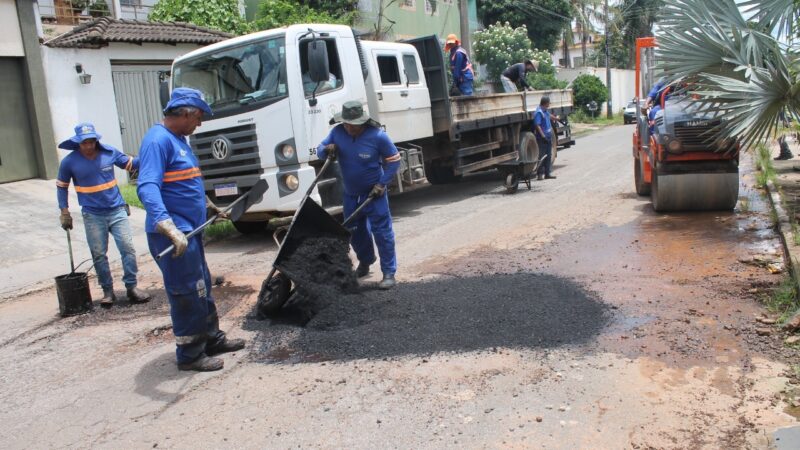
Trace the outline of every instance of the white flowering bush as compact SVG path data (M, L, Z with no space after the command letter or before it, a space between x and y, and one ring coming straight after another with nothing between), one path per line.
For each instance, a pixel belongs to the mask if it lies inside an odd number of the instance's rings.
M512 64L522 62L527 59L533 59L536 54L532 48L532 44L528 36L525 25L515 28L511 27L507 21L503 24L498 22L484 30L476 32L474 36L473 55L475 60L486 65L489 77L494 80L498 80L503 71Z

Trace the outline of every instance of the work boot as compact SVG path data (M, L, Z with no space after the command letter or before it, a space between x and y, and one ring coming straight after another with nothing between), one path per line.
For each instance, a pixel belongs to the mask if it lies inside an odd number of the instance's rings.
M553 175L547 175L546 174L545 179L556 179L557 177Z
M134 286L127 289L127 296L128 300L132 303L147 303L151 299L150 295Z
M378 285L379 289L386 290L393 288L396 284L396 280L395 279L394 274L384 274L383 279L379 283Z
M785 138L780 140L780 152L778 156L773 160L786 160L791 159L794 157Z
M201 372L221 370L224 365L224 361L218 358L213 358L203 354L193 362L178 364L178 369L182 371L197 371Z
M103 296L100 301L100 305L104 307L108 307L112 306L116 299L113 289L103 289Z
M368 275L370 270L370 264L361 263L357 266L356 273L357 278L362 278Z
M222 341L213 346L206 346L206 353L210 356L218 355L219 354L237 351L242 349L245 347L245 343L244 339L230 339L226 338Z
M537 176L537 180L540 181L544 179L544 175L540 174Z

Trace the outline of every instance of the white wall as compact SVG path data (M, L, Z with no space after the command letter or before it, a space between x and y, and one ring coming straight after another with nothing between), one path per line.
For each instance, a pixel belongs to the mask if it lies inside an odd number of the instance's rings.
M15 2L14 0L0 0L0 57L24 57L24 51Z
M611 83L612 109L615 114L625 107L630 100L635 96L635 70L611 69ZM602 68L582 67L584 68L566 69L557 69L556 79L571 82L580 75L585 74L596 75L606 86L606 69ZM603 111L606 111L604 106Z
M130 154L135 150L123 148L112 78L111 67L112 60L137 61L170 61L200 46L194 45L186 45L146 44L140 45L113 43L106 47L99 49L79 49L42 47L42 53L55 139L52 147L61 160L69 151L57 149L58 143L74 135L74 126L81 122L92 122L102 137L102 141ZM84 71L92 75L91 84L81 85L75 67L76 63L81 63ZM116 177L122 182L127 182L127 176L119 170Z

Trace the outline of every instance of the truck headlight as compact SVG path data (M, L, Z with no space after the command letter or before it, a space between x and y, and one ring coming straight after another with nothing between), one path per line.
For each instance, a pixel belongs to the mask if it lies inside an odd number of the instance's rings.
M288 174L283 177L283 182L286 188L292 191L296 191L299 187L299 180L297 176L293 174Z
M281 153L283 157L284 158L288 160L293 158L295 154L295 149L292 145L286 144L287 145L283 145L281 149Z
M678 152L681 150L682 146L681 142L677 139L673 138L668 141L667 145L667 149L671 152Z

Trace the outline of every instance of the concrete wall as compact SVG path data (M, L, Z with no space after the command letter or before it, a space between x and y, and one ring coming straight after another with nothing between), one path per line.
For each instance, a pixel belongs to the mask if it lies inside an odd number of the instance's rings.
M86 121L94 123L98 131L102 136L102 141L129 153L133 150L123 148L111 71L112 61L141 62L170 62L178 57L199 47L195 45L184 45L148 44L140 45L113 43L106 47L99 49L75 49L42 47L47 86L49 95L55 141L51 143L51 151L58 153L59 160L69 152L57 148L58 143L74 135L74 126L78 123ZM92 75L91 83L87 85L81 84L75 69L76 63L81 63L84 71ZM118 179L124 182L128 179L123 173L118 172Z
M0 56L9 57L24 57L24 52L23 43L19 23L15 0L0 0Z
M616 114L620 112L635 95L635 70L611 69L611 81L612 111ZM558 69L556 77L560 80L571 82L580 75L585 74L596 75L606 86L606 68L600 68L584 67L586 68L564 69Z

